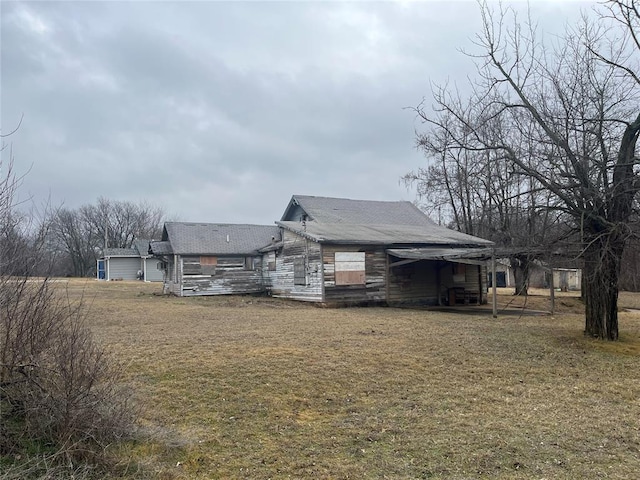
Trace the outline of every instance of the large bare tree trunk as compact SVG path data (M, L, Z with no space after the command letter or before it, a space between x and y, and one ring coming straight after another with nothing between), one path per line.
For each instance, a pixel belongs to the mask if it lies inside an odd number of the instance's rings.
M585 237L586 247L584 253L584 273L583 278L586 303L585 316L585 334L596 338L612 340L618 340L618 316L617 312L618 282L621 260L625 240L614 234L593 234Z
M530 276L530 259L526 256L515 256L510 258L510 263L514 273L515 289L514 295L519 296L528 296L528 287Z
M640 130L640 114L628 125L624 132L614 170L612 195L608 210L608 223L598 222L588 226L591 233L586 236L585 260L586 304L585 334L603 339L618 340L618 323L617 306L621 261L630 231L629 220L632 213L633 202L640 186L640 181L633 168L637 160L635 153L636 144Z

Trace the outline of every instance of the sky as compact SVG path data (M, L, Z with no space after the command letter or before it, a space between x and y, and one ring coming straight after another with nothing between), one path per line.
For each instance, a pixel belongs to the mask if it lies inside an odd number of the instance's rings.
M72 208L96 202L97 198L146 203L163 208L174 221L271 224L280 218L293 194L376 200L415 200L415 190L399 181L403 175L426 165L424 156L415 146L416 132L424 128L412 109L424 101L428 107L432 85L449 82L462 88L474 71L473 61L460 50L474 51L473 38L481 26L479 8L474 1L297 2L75 1L18 2L0 1L1 32L0 106L4 169L11 155L16 173L23 176L18 199ZM531 12L545 34L558 33L592 3L532 0ZM524 2L508 4L518 9L527 8Z

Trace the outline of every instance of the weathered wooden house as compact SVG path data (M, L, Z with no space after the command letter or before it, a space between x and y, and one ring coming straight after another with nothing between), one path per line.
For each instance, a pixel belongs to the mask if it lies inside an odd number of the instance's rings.
M410 202L368 201L294 195L277 225L282 231L282 240L261 250L265 256L264 269L265 282L273 296L309 301L340 304L382 303L391 304L413 303L432 304L485 303L487 287L486 259L490 256L492 242L438 226Z
M268 289L263 276L262 254L258 250L268 245L277 243L280 239L280 229L275 226L170 222L165 223L161 241L151 242L151 251L161 260L164 271L164 292L181 296L254 293L263 292Z
M138 280L158 282L163 280L163 274L159 266L160 260L155 258L153 254L149 252L149 240L145 240L139 239L134 241L131 248L108 248L104 249L103 254L97 261L97 278L100 280Z
M398 304L453 304L485 303L487 298L487 272L486 261L491 255L492 242L457 232L437 225L410 202L382 202L293 195L281 219L275 226L170 222L165 224L161 241L151 243L151 250L162 262L164 273L164 292L182 296L265 292L277 297L331 304L356 304L375 303Z

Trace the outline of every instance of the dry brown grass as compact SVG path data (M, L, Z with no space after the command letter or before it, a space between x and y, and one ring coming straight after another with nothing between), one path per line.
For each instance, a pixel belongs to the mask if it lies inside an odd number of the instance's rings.
M131 466L122 476L169 479L366 478L446 478L553 479L637 478L640 466L640 315L629 311L620 313L621 342L611 344L584 338L578 299L566 299L568 313L542 316L501 315L497 320L485 312L465 314L418 309L372 308L325 309L306 304L247 297L174 298L155 295L161 286L129 282L69 282L72 297L83 289L92 303L91 326L97 336L128 362L128 376L145 408L143 422L150 437L113 453ZM638 295L629 295L628 303L636 305ZM500 296L502 306L513 298Z

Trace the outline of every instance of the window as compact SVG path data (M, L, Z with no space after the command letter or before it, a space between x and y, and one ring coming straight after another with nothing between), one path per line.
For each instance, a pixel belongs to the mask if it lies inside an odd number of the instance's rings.
M268 267L268 271L275 271L276 269L276 256L275 252L269 252L267 259Z
M335 281L336 285L365 285L366 281L365 268L365 252L335 252Z
M255 270L256 259L253 257L245 257L244 268L246 270L252 271Z
M306 276L305 261L304 257L300 256L294 258L294 285L306 285Z
M461 263L453 263L453 282L456 283L464 283L466 280L466 265Z
M200 273L204 275L215 275L216 271L217 261L217 257L213 256L200 256Z
M217 265L217 257L211 256L201 256L200 259L200 264L203 265L213 265L213 266Z

